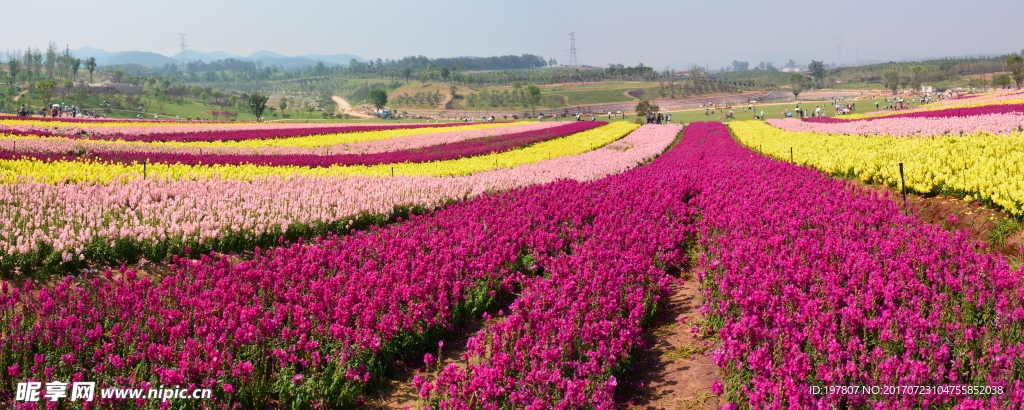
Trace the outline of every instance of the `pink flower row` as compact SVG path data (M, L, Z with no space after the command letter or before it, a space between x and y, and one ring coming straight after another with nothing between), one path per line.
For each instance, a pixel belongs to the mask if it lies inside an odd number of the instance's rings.
M150 259L161 259L188 246L224 250L252 248L260 236L285 234L291 229L350 221L362 215L389 215L398 206L434 207L450 201L477 196L483 193L545 183L561 179L592 180L622 172L660 154L673 140L680 128L670 127L642 127L616 142L590 152L547 160L512 168L502 168L461 177L397 177L381 178L354 176L343 178L291 177L244 181L221 179L169 182L161 180L128 179L109 184L76 184L56 185L28 182L0 185L0 202L19 205L0 207L0 271L37 266L47 260L74 264L83 261L111 262L129 257L145 256ZM116 255L109 253L123 245L124 251Z
M349 125L336 125L332 127L324 127L259 128L243 130L205 131L200 127L194 132L151 132L139 135L125 134L68 134L46 130L7 130L5 133L16 136L43 137L56 137L73 139L90 140L145 142L197 142L238 141L272 139L289 138L328 134L381 131L396 129L441 128L464 125L460 123L447 123L443 124L399 124L391 125L371 124Z
M962 135L983 132L998 134L1007 134L1024 130L1024 112L1019 113L990 114L962 117L904 118L881 117L872 121L822 122L809 122L796 119L770 119L766 121L771 125L784 131L798 132L809 132L844 135L888 135L901 137L955 135Z
M415 149L369 154L349 154L315 155L311 154L269 155L197 153L195 148L192 153L167 153L143 151L93 152L86 154L73 153L65 155L57 154L0 151L0 159L11 159L32 158L44 161L79 161L132 164L137 163L154 163L196 165L239 165L320 167L408 163L420 163L449 160L507 151L592 129L608 123L587 121L583 122L566 122L557 127L545 129L525 131L501 136L493 136Z
M96 153L101 152L133 152L137 151L184 154L247 155L329 155L343 153L354 153L363 154L388 152L454 143L479 138L546 129L566 124L562 122L537 122L481 129L450 131L439 130L434 133L309 148L303 147L279 147L273 146L252 148L220 146L204 147L165 145L160 143L134 144L113 143L101 141L45 137L0 140L0 150L46 154L66 154L84 152Z
M414 360L469 317L493 309L530 275L528 261L535 255L560 278L572 275L573 266L603 260L606 253L629 248L629 254L574 279L581 292L592 294L586 276L599 277L611 297L591 299L615 325L600 325L615 332L589 336L590 343L614 346L613 352L627 351L636 341L634 322L646 314L665 284L664 274L650 266L659 253L668 264L679 260L680 226L688 222L685 201L666 201L659 187L612 183L584 185L574 181L561 181L482 197L440 209L430 216L415 216L405 223L264 252L257 249L252 260L234 264L228 257L174 261L180 266L161 279L140 278L134 271L112 272L85 285L67 279L53 287L35 286L30 280L17 289L0 283L0 319L5 327L0 367L17 380L91 380L102 386L180 385L214 389L216 397L208 406L262 408L267 406L343 408L354 404L370 382L386 376L397 359ZM629 226L638 218L672 234L654 237ZM675 136L678 126L646 126L646 133ZM561 262L560 256L575 248L587 256ZM603 252L607 241L622 241L622 234L630 239ZM117 405L113 400L93 404L105 408ZM616 211L625 204L639 211ZM647 198L652 204L625 202ZM602 365L607 359L598 356L593 362Z

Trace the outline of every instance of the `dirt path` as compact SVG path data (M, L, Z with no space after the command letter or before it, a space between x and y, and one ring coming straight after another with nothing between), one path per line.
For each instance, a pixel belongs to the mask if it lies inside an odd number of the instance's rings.
M711 354L718 346L717 340L691 331L704 317L698 311L702 300L696 279L684 273L684 279L673 285L674 292L657 322L644 336L650 348L637 352L633 375L629 375L628 385L623 388L620 397L622 407L631 410L685 409L692 410L704 409L709 410L718 409L723 404L718 396L710 392L711 383L722 378L720 370L714 363Z
M13 101L19 101L20 98L26 94L27 94L28 90L25 90L13 97Z
M344 114L348 114L356 117L365 118L373 118L373 116L361 113L353 110L351 105L347 101L341 97L337 96L331 96L332 100L336 103L338 112Z
M469 322L453 336L449 337L440 353L438 362L433 366L425 366L423 362L404 364L405 369L400 371L388 380L388 385L374 397L370 397L359 410L390 410L419 409L424 404L421 400L418 392L413 385L412 380L413 376L418 373L428 381L434 381L439 370L447 367L450 363L454 363L458 366L464 368L468 362L461 357L467 350L467 341L484 327L484 321L478 318Z

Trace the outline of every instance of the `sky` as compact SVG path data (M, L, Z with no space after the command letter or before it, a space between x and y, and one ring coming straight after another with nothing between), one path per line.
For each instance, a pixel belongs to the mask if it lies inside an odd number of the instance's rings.
M530 53L557 60L561 64L569 63L569 32L575 32L578 63L597 67L613 63L683 70L694 64L717 69L739 59L755 65L762 60L780 66L792 59L803 65L813 59L827 62L884 61L935 57L1020 52L1024 47L1024 0L975 0L970 2L946 0L861 0L846 2L768 1L764 0L645 2L599 0L554 2L531 0L508 2L449 0L326 1L306 0L297 2L257 0L241 1L181 0L154 3L123 0L105 0L93 6L78 1L54 0L45 4L15 0L2 6L0 51L30 47L44 49L49 41L75 49L85 46L112 51L150 51L170 56L178 52L179 33L185 33L188 48L205 52L220 51L246 56L262 49L290 56L310 54L352 54L369 59L424 55L429 57L484 56ZM836 48L841 35L841 51Z

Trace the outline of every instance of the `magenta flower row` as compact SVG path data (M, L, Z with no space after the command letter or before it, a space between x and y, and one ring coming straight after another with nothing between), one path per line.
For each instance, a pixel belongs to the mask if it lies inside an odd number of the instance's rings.
M139 151L129 152L94 152L85 157L64 155L49 153L14 153L0 150L0 159L31 158L47 161L63 160L68 161L84 160L119 163L141 163L145 162L193 165L234 165L249 164L265 166L292 166L319 167L386 164L390 163L442 161L506 151L596 128L608 123L588 121L584 122L571 122L554 128L528 131L505 135L484 137L447 144L431 146L415 149L381 153L320 155L304 154L264 155L240 155L173 153Z
M1024 401L1020 365L1024 357L1024 300L1020 296L1024 287L1020 269L1011 269L1002 256L982 253L966 232L947 232L903 214L894 201L809 169L754 155L730 139L724 126L716 123L689 126L680 153L691 158L678 167L680 174L700 175L702 188L692 203L703 210L701 222L701 275L708 304L704 308L723 343L715 361L727 371L726 388L731 401L754 409L787 408L1000 408ZM811 387L838 386L989 386L1001 388L1004 394L963 395L941 390L911 394L815 394Z

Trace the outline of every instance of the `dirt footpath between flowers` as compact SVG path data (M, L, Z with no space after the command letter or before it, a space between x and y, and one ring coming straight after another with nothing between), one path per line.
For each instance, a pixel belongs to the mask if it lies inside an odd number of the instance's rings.
M632 410L657 410L666 409L710 410L719 409L723 403L719 396L710 392L711 383L722 378L719 367L713 362L712 353L721 345L715 337L708 337L704 330L692 331L704 319L698 309L703 302L697 279L685 272L679 281L673 285L673 292L655 323L645 333L646 348L636 353L634 370L626 380L619 381L619 401L622 408Z

